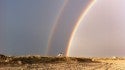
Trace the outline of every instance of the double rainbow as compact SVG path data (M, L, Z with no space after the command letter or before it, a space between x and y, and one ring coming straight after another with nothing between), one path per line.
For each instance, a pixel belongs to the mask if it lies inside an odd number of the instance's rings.
M69 54L70 49L72 42L72 41L77 30L80 24L85 17L88 12L92 7L94 5L96 1L97 0L91 0L86 8L85 8L80 16L75 24L73 31L71 32L71 36L70 36L66 50L66 56L70 55ZM60 10L55 22L55 24L54 24L49 37L48 42L47 50L46 54L48 54L50 46L51 46L51 40L52 38L56 28L58 24L59 19L60 19L62 12L63 14L64 9L66 6L69 0L65 0L65 1L61 9Z

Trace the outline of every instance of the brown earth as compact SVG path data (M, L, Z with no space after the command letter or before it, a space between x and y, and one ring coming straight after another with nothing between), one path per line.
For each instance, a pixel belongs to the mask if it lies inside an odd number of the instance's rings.
M123 58L117 58L119 57L115 58L84 58L68 57L49 57L33 56L17 57L13 56L9 57L8 56L2 57L0 55L0 70L125 70L125 59Z

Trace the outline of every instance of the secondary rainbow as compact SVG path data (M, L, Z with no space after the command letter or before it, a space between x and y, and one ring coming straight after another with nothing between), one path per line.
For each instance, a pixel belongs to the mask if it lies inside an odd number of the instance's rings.
M53 26L49 36L47 47L47 50L45 54L47 55L50 49L51 45L52 38L54 33L59 21L60 18L61 20L61 16L69 0L65 0L65 1L62 6L57 16Z
M75 26L73 32L72 30L71 36L69 40L68 46L67 47L66 56L68 56L69 55L70 47L72 43L72 41L79 26L82 21L85 17L88 12L92 7L95 3L96 1L97 0L92 0L88 5L84 11L83 9L83 12L80 16Z

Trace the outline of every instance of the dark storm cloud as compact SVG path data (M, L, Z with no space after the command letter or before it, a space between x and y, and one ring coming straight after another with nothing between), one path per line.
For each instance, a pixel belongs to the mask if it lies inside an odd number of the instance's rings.
M5 39L5 31L4 33L5 29L5 23L4 25L5 21L5 13L4 15L5 11L5 8L4 10L5 6L5 2L4 4L5 1L4 0L0 0L0 49L1 53L5 53L3 52L5 45L4 43Z
M47 42L50 30L51 30L51 26L52 26L56 16L58 12L60 7L62 6L63 2L62 0L58 1L58 0L51 1L53 0L1 0L0 3L0 53L12 55L18 55L35 54L39 54L44 55L46 50Z

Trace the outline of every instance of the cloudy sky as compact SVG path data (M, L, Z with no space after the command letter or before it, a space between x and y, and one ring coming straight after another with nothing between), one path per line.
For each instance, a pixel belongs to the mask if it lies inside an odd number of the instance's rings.
M65 51L66 46L68 41L68 39L73 28L73 26L80 14L82 9L86 6L88 1L86 0L77 0L79 1L73 0L0 0L0 53L10 55L27 55L36 54L45 55L46 53L57 54L58 54L59 51ZM55 30L51 40L50 38L51 32L55 24L57 24L56 30ZM48 39L51 42L49 47L48 46ZM47 51L48 48L50 49ZM55 21L59 20L58 21L58 22ZM65 8L64 6L65 4ZM50 51L52 52L49 52Z
M36 54L41 55L56 55L60 52L67 52L67 48L69 41L70 38L75 26L81 15L86 9L93 0L0 0L0 52L1 54L12 55L32 55ZM124 21L125 15L125 9L124 11L125 5L125 1L123 0L95 0L96 1L95 3L87 13L75 32L75 36L74 36L70 47L68 53L69 56L124 56L125 52L124 53L125 46L124 41L125 43L125 19Z
M55 19L58 14L57 14L59 11L64 2L63 0L0 0L0 53L13 55L17 55L34 54L45 54L47 43L49 35L51 29L53 24L54 24Z

